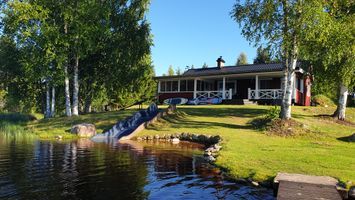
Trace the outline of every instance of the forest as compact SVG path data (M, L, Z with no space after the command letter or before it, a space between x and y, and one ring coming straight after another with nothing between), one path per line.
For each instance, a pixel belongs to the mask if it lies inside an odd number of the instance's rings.
M93 111L116 110L142 100L152 98L155 88L153 79L154 71L151 58L152 37L149 24L145 17L149 4L149 0L93 1L79 0L75 1L65 0L27 0L25 1L1 1L0 10L0 109L7 112L44 113L46 117L78 115L82 113L89 113Z

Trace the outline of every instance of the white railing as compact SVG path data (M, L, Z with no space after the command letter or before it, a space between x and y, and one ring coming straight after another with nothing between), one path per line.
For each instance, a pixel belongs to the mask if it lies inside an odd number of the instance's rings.
M253 90L249 88L248 89L248 99L281 99L283 94L283 91L280 89L263 89Z
M196 98L223 98L223 91L196 91ZM228 89L230 90L226 90L224 94L224 99L232 99L232 89Z

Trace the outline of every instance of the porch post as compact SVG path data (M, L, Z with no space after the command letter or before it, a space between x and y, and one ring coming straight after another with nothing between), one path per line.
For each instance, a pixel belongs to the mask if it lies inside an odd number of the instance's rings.
M161 91L161 81L158 81L158 93L162 92Z
M194 82L194 89L193 98L196 98L197 94L196 95L197 89L197 80L195 77Z
M255 95L256 99L259 99L259 79L257 74L255 77Z
M222 95L222 99L225 99L225 83L226 79L227 78L223 77L223 84Z
M180 78L178 81L178 92L180 92Z

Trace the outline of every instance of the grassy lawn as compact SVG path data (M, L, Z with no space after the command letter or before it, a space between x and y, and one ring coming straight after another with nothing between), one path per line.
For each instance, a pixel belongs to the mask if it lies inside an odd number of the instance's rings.
M95 124L98 133L102 133L103 131L111 128L116 122L125 118L131 115L139 109L134 107L126 110L107 112L97 113L82 115L74 117L59 117L48 119L43 119L43 116L37 114L36 117L39 120L32 121L22 120L22 118L26 118L26 115L16 114L0 114L0 120L3 115L3 122L0 126L0 133L8 133L11 135L22 136L26 135L37 136L42 139L55 139L55 136L60 135L65 139L72 139L78 137L70 133L70 130L73 125L81 123L90 123Z
M355 132L354 126L340 124L328 119L316 117L313 115L324 114L331 114L336 108L310 107L293 107L293 115L294 119L304 124L311 132L300 136L288 137L273 136L267 135L262 131L254 129L249 123L253 118L262 116L271 108L267 106L262 106L209 105L205 106L180 106L177 113L161 120L153 126L140 133L140 135L159 135L185 132L211 135L220 134L224 140L223 148L217 160L216 164L228 170L231 175L236 178L251 178L258 181L271 180L278 172L301 173L316 175L326 175L335 177L348 185L355 185L355 143L346 142L336 138L339 138L348 136ZM355 108L347 108L347 119L355 124Z

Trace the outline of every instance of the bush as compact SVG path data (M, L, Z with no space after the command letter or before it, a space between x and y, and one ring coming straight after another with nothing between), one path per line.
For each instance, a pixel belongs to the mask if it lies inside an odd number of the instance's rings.
M275 107L269 109L266 114L266 117L264 118L271 120L279 118L280 110L281 109L277 106L273 106Z
M312 102L316 103L315 104L315 105L319 105L324 107L331 106L335 106L335 104L331 99L324 95L317 95L312 98Z

